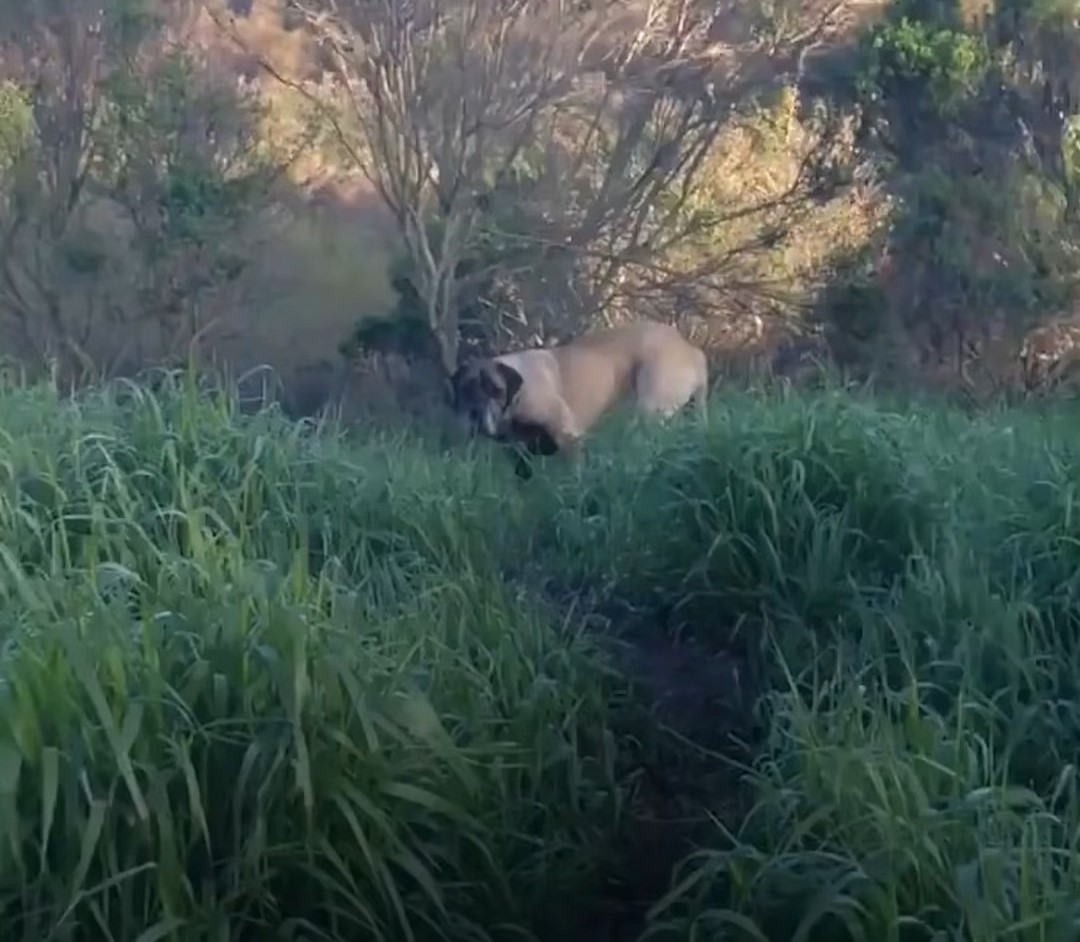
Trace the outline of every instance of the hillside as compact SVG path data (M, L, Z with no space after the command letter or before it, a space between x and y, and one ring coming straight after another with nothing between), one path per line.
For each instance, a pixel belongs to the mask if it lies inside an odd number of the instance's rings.
M696 173L688 209L710 217L702 230L679 239L669 259L689 282L626 297L633 310L690 308L690 326L715 349L720 364L760 373L814 356L887 382L966 390L982 397L1011 389L1053 389L1069 371L1075 260L1072 210L1072 67L1076 30L1062 5L1015 0L984 8L956 2L833 3L807 0L779 5L711 4L705 33L678 35L679 53L708 68L711 89L723 87L734 116L719 125ZM272 5L254 3L243 16L203 18L199 42L220 44L225 31L268 97L298 102L333 82L332 59L293 37ZM376 227L388 222L369 182L349 159L329 160L321 147L305 178L337 194L336 206L352 206ZM565 320L588 315L557 308L549 299L557 273L546 273L533 286L516 274L512 290L487 284L485 303L513 307L534 333L553 316L557 334L575 330ZM637 31L634 42L704 6L655 1L630 5L603 29ZM521 342L514 327L496 343ZM253 60L270 64L273 74L255 69Z
M1080 28L1072 0L583 0L4 0L0 13L0 920L10 939L62 942L671 941L1072 940L1080 936L1078 563L1075 367ZM469 355L552 343L635 316L674 322L708 351L715 384L706 413L651 425L616 416L591 432L579 461L551 455L523 482L500 449L447 432L446 378Z
M542 37L548 57L573 56L583 70L572 107L604 118L573 130L570 103L531 105L534 139L518 138L504 168L476 166L470 188L502 181L478 203L446 203L431 175L410 191L395 187L389 151L370 153L374 121L417 135L416 168L447 158L464 129L423 123L424 110L386 101L373 113L340 82L396 81L384 64L380 79L347 33L355 27L302 4L126 1L49 20L34 14L36 0L19 0L5 54L11 155L57 167L44 189L22 194L31 177L8 173L3 346L31 370L49 362L72 382L189 357L223 358L236 372L269 363L296 400L316 405L345 374L339 349L366 319L461 321L461 343L505 346L572 334L592 318L674 312L735 371L767 369L778 345L792 347L780 366L814 356L892 382L992 391L1033 381L1019 357L1031 329L1042 329L1039 351L1061 354L1052 324L1069 322L1073 285L1071 28L1053 3L1012 0L976 15L951 2L698 4L689 0L602 0L572 23L547 23L542 5L517 14L516 28ZM356 352L376 383L360 388L361 408L386 385L413 387L414 402L430 368L376 363L403 352L370 347L361 334ZM64 49L85 78L80 101L19 97L39 79L58 82L66 61L33 52ZM433 72L412 77L415 99L495 88ZM203 201L163 228L147 209L182 192ZM456 243L423 247L436 233L402 228L414 208L456 233ZM83 111L111 117L73 138L56 132ZM601 128L608 151L573 152L574 136ZM93 17L128 17L138 28L117 34L90 28ZM423 311L447 277L453 306ZM497 112L509 103L484 91L470 106ZM140 47L138 59L103 40L110 35ZM461 146L501 148L469 131ZM503 68L499 46L476 69ZM35 123L22 132L18 110L28 105ZM522 31L492 42L536 42ZM467 0L477 17L490 0Z

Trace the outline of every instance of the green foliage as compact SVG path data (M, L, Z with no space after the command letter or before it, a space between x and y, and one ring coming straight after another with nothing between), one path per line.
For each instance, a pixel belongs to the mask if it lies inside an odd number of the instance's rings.
M929 170L918 178L909 206L909 214L897 225L896 237L922 245L936 264L942 283L952 284L961 298L988 311L1008 309L1016 317L1033 310L1058 309L1067 301L1075 279L1076 249L1070 242L1063 195L1051 182L1036 174L1017 169L1011 176L951 179L940 169ZM997 257L987 256L988 247L997 247Z
M98 169L121 193L128 191L132 199L155 203L163 223L162 240L205 243L224 234L249 212L259 187L264 185L268 167L248 138L258 114L254 103L243 101L204 80L185 51L167 54L146 74L124 71L116 72L105 86L108 121L101 135L107 140ZM204 126L218 138L213 146L196 130Z
M1071 210L1075 213L1075 202L1080 189L1080 117L1075 115L1066 120L1062 138L1062 152L1063 174L1066 186L1073 205Z
M102 0L94 4L84 4L76 0L6 0L0 8L0 29L6 37L12 37L14 47L24 50L36 47L47 33L59 33L67 23L73 25L76 32L87 30L79 39L84 40L93 37L90 41L101 49L110 65L133 55L146 38L154 33L164 23L163 8L160 0ZM42 61L39 66L49 67L59 63ZM44 44L53 54L57 48Z
M889 185L896 198L887 230L880 235L890 250L886 267L867 266L855 282L843 277L821 300L822 318L841 360L875 370L900 364L900 378L907 380L915 362L958 379L976 373L1000 386L1029 329L1067 312L1076 296L1077 253L1075 156L1069 119L1062 130L1053 111L1070 108L1066 95L1056 100L1057 78L1071 72L1064 31L1049 45L1043 27L1052 16L1050 6L1021 0L1000 4L977 22L970 5L951 0L893 0L883 21L863 33L858 81L867 128L892 160ZM1049 81L1031 82L1037 67Z
M842 367L871 368L888 376L893 370L889 358L895 351L889 348L896 337L890 335L895 327L889 299L865 253L860 253L855 258L841 260L832 279L820 297L813 315L815 325L823 329L833 357Z
M33 114L29 96L15 82L0 82L0 178L22 157L32 142L34 131Z
M103 32L111 48L119 53L131 53L149 36L162 27L165 21L164 9L159 0L108 0L100 8L104 15Z
M391 258L388 273L391 287L397 299L394 307L387 315L362 318L339 345L338 352L347 359L373 354L392 354L408 359L426 360L431 368L439 361L438 342L430 325L428 310L414 284L415 272L408 253L398 252Z
M427 320L399 305L399 310L385 316L364 318L354 329L350 335L339 347L339 352L348 359L367 354L393 354L409 359L427 360L429 367L437 361L438 351L435 339Z
M823 298L823 318L847 355L855 353L882 359L873 337L883 341L891 358L898 341L913 348L901 362L906 373L913 362L948 368L958 379L978 357L994 361L983 373L997 376L1018 352L1024 333L1042 321L1065 315L1075 298L1077 253L1075 158L1071 119L1061 126L1056 110L1071 107L1058 79L1072 72L1066 52L1071 40L1060 30L1048 41L1044 27L1056 15L1049 5L1020 1L998 5L977 23L972 9L952 0L895 0L882 21L862 35L858 84L869 128L893 160L889 186L898 198L886 234L890 251L889 270L880 273L888 304L867 297L867 309L858 316L859 298L837 287ZM1047 81L1032 82L1036 69Z
M962 29L964 24L963 9L963 0L891 0L888 9L888 19L894 22L904 19L920 22L938 28Z
M184 13L184 2L164 4L157 0L110 0L98 5L55 0L49 4L16 4L0 13L0 19L18 13L24 21L2 52L21 88L33 90L25 102L36 120L25 129L35 153L10 189L19 213L0 220L0 225L17 220L18 238L8 229L5 285L0 290L0 318L27 358L60 358L62 373L115 364L90 361L89 347L103 360L126 357L148 341L158 348L142 355L166 358L219 313L208 305L228 306L252 255L252 222L266 206L269 187L284 162L258 137L261 104L197 65L190 51L168 39L169 26ZM140 324L129 336L119 328ZM4 138L0 151L11 149Z
M990 58L983 38L956 29L942 28L903 16L896 22L887 21L872 28L862 40L862 62L857 78L857 88L862 97L874 100L898 99L912 109L929 109L939 117L952 117L980 91L989 69Z
M994 11L999 20L1010 20L1026 34L1023 38L1029 40L1044 41L1055 33L1058 41L1066 44L1076 39L1077 31L1075 0L1000 0ZM1022 37L1013 35L1011 39L1019 39Z
M999 174L955 175L939 164L931 163L896 185L904 197L894 210L888 234L892 268L883 270L861 258L840 266L840 272L820 299L816 318L825 331L835 356L843 365L904 382L914 351L928 363L942 364L968 356L962 345L978 346L996 341L1018 345L1025 332L1071 304L1076 295L1077 242L1065 195L1057 184L1021 165Z

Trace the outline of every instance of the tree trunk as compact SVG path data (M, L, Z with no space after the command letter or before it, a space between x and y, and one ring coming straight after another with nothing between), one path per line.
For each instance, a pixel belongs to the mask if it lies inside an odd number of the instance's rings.
M459 317L453 292L454 283L452 268L450 272L442 271L437 279L433 279L428 304L429 323L438 345L442 367L446 377L452 376L456 369L459 347Z
M452 376L458 366L459 336L456 314L442 318L440 322L433 327L440 353L441 364L447 377Z

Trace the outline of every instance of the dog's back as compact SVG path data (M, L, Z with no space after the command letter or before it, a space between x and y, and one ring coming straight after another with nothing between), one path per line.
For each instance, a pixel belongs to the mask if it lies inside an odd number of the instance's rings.
M628 395L632 387L646 337L640 325L634 324L584 335L572 343L551 349L558 371L561 394L576 417L582 429L587 429L619 400Z
M688 342L674 326L643 320L585 335L573 343L552 349L560 374L563 396L583 426L588 427L619 400L633 395L640 410L649 414L669 414L684 405L700 389L707 390L707 362L703 352Z

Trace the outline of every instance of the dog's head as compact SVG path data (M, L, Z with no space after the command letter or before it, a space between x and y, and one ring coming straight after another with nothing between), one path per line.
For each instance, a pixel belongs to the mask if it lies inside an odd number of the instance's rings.
M506 364L493 360L474 360L461 365L451 379L453 409L458 418L468 426L471 432L498 439L506 435L510 422L509 411L523 384L523 378L519 372Z

